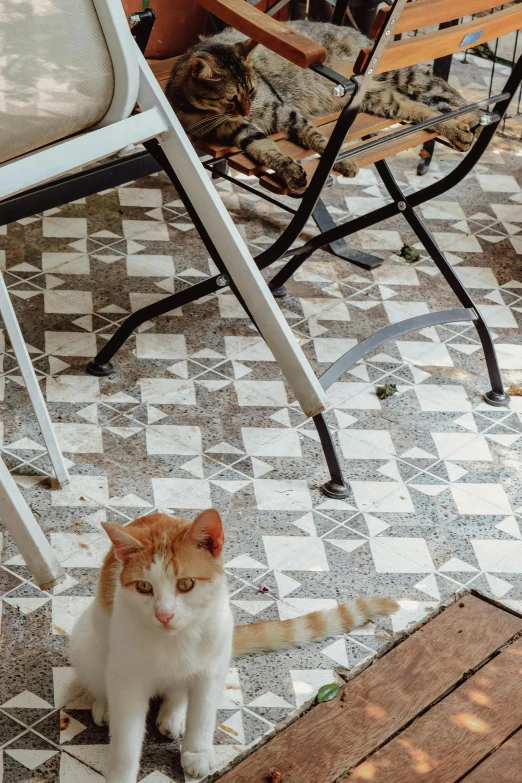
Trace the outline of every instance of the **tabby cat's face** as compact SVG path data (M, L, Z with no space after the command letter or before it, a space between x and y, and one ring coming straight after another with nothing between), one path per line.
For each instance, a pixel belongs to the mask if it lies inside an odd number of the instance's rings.
M255 75L249 61L251 53L256 46L256 42L249 40L233 45L218 43L208 39L195 48L187 64L187 79L185 94L193 107L202 111L220 115L226 115L231 119L237 118L239 120L249 114L256 88Z

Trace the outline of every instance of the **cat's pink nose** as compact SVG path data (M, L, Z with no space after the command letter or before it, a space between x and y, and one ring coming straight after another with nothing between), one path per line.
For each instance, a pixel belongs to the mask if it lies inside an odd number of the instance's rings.
M158 612L160 613L155 613L155 615L159 622L164 625L167 625L174 615L173 613L163 612Z

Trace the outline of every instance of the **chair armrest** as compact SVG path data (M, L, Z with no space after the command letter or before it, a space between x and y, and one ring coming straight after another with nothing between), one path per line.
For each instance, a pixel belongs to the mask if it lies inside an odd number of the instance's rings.
M260 43L299 67L305 68L324 62L326 57L325 49L321 45L288 27L262 12L244 0L195 0L198 4L232 27Z

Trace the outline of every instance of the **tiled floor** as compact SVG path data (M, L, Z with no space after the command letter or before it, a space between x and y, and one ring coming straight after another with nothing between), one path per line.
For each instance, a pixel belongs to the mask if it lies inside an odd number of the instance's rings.
M315 432L295 403L271 355L227 290L144 326L119 354L116 374L103 380L85 375L84 366L129 312L207 277L214 269L166 176L158 175L0 228L0 256L5 262L7 282L70 467L72 483L60 492L49 489L49 463L9 346L3 352L3 455L67 571L67 580L50 594L37 591L7 533L1 550L0 769L4 782L89 783L102 780L108 733L92 725L88 700L77 688L67 661L67 638L75 619L93 597L99 565L108 545L99 524L105 519L123 522L161 506L188 517L213 503L223 513L227 536L226 564L237 623L295 616L355 595L384 594L400 599L403 610L390 621L301 649L236 662L222 701L215 738L222 766L311 698L320 685L372 658L382 645L466 585L522 609L522 397L513 397L511 409L493 409L481 402L488 385L480 345L471 325L428 328L382 347L331 387L329 417L353 494L344 502L327 500L318 489L326 474ZM514 140L499 139L474 173L458 188L421 211L491 326L507 384L522 385L522 147ZM353 242L387 259L372 275L319 252L298 272L281 307L314 367L320 371L369 332L396 320L456 304L441 275L426 256L411 266L394 254L414 237L399 218L359 234ZM217 187L255 255L268 246L286 220L285 213L223 182ZM338 181L324 196L335 219L343 219L380 205L385 196L370 168L353 180ZM182 780L177 746L158 736L151 723L143 759L142 780L153 783ZM400 156L393 165L401 182L417 188L439 177L459 156L441 147L430 173L421 181L415 175L416 151ZM380 403L374 386L389 381L397 384L398 394ZM454 71L464 84L482 78L480 69Z

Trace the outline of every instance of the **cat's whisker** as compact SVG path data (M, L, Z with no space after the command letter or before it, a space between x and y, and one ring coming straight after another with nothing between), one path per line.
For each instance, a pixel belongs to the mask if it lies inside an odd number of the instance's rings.
M208 116L201 119L196 122L188 128L188 132L192 132L197 128L204 126L208 123L211 123L215 121L219 120L228 115L214 114L209 116Z
M191 125L187 127L187 132L191 132L192 131L199 126L211 121L215 119L216 115L212 115L209 117L207 116L203 118L198 120L194 123Z
M221 124L227 120L236 119L235 115L229 114L220 114L218 115L212 115L196 122L186 130L189 132L195 132L207 134L209 133Z

